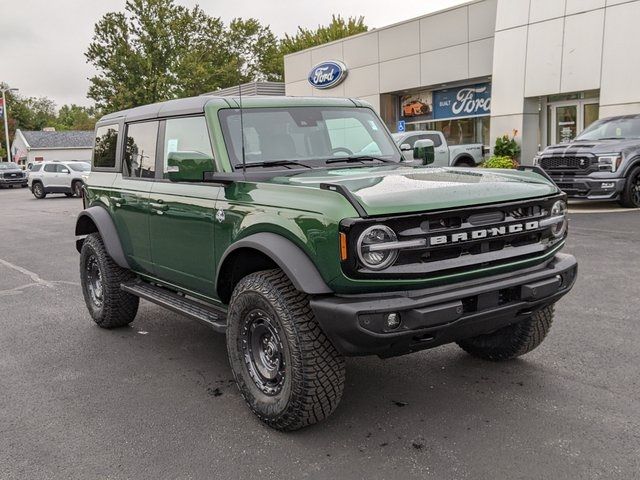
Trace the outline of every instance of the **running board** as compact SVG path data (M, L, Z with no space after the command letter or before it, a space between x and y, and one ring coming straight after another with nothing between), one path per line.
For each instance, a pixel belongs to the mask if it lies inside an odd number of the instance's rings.
M196 320L211 327L218 332L223 334L226 330L226 312L222 310L185 297L161 287L146 283L139 280L121 284L121 289L124 291L183 315Z

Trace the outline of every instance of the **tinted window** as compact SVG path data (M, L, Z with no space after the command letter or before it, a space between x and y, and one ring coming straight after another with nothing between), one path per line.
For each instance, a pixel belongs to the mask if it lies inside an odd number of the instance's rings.
M61 164L57 164L59 165L56 165L56 171L59 173L69 173L69 168L65 165Z
M42 166L42 164L33 164L31 167L31 171L33 172L37 172L41 170Z
M96 136L93 160L93 166L101 168L111 168L115 167L118 134L119 126L117 125L100 126L96 131Z
M153 178L155 174L156 142L157 142L158 122L146 122L128 125L123 166L123 175L128 177L141 178Z
M46 164L44 167L44 171L47 172L56 172L56 165L54 164Z
M424 139L432 140L434 144L434 147L438 147L441 146L442 142L440 135L436 134L426 134L425 136L424 134Z
M205 118L203 117L188 117L190 118L171 119L166 121L164 151L164 173L167 171L169 156L172 155L172 163L206 163L209 165L208 170L213 170L213 153ZM169 178L166 172L163 177ZM205 161L210 158L209 162Z

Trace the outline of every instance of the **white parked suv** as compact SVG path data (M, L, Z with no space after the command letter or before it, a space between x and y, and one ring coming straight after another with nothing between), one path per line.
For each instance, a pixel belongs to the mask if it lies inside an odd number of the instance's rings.
M75 196L82 197L82 189L86 179L91 169L90 163L78 161L68 161L66 162L45 162L34 164L29 174L28 183L29 188L35 197L39 199L45 198L48 193L62 193L69 197Z

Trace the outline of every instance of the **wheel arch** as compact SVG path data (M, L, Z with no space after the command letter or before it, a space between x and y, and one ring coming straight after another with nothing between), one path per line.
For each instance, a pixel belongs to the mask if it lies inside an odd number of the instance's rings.
M627 165L624 167L623 176L623 177L627 177L631 172L632 171L637 167L640 167L640 153L636 153L627 163L626 161Z
M86 209L81 212L76 220L75 235L77 236L88 235L92 233L99 233L102 239L108 254L114 261L118 265L123 268L130 269L128 262L125 255L114 223L108 211L104 208L100 206L94 206ZM85 238L76 241L76 249L80 251Z
M474 158L470 155L465 153L461 153L455 158L453 162L453 166L458 166L461 164L466 164L475 166L477 163Z
M235 286L242 277L257 271L273 268L279 268L284 271L297 290L310 294L328 294L333 292L326 284L316 267L307 255L294 243L278 234L263 232L245 237L227 248L220 260L216 274L216 291L221 301L228 303Z

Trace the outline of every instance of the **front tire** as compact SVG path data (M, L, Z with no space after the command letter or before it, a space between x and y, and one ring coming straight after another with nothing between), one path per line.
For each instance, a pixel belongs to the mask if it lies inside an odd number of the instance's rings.
M637 167L632 170L627 178L624 189L621 195L620 202L621 205L626 208L640 208L640 167Z
M535 349L542 343L551 327L554 315L554 306L551 305L535 313L528 318L488 334L462 340L457 342L460 347L468 353L476 357L487 360L496 361L509 360L525 354Z
M139 302L139 297L122 291L120 286L124 282L132 280L135 276L132 272L117 265L108 254L99 233L92 233L86 237L82 246L80 258L80 273L83 295L88 309L93 319L100 327L109 329L126 326L133 321L137 313Z
M259 419L271 427L283 431L292 431L314 424L328 417L336 408L342 395L345 376L345 365L343 357L339 354L319 326L309 305L309 296L296 290L282 270L270 270L251 274L243 278L235 288L230 302L227 323L227 346L230 364L238 387L249 407Z
M37 182L32 185L32 192L33 194L36 199L44 199L47 195L43 186L41 182Z

